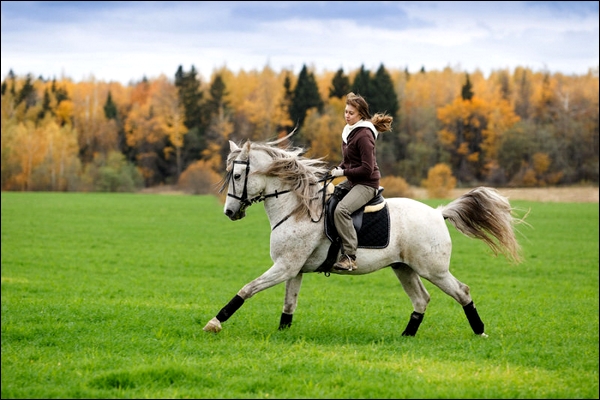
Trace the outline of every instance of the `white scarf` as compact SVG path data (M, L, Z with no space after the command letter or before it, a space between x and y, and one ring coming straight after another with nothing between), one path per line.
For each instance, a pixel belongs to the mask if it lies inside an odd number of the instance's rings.
M361 120L354 124L355 125L350 125L346 124L342 132L342 137L343 141L347 144L347 139L351 131L358 127L366 127L370 129L371 129L375 136L375 139L377 139L379 133L374 126L370 121Z

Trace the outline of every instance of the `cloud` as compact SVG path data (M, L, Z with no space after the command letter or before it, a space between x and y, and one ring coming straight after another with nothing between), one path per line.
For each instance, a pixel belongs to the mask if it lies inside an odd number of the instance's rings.
M303 65L314 66L318 71L343 69L347 72L363 65L368 69L376 69L382 63L388 68L418 70L423 66L428 70L460 65L467 71L478 69L487 74L495 69L523 66L568 74L581 74L598 67L598 2L284 2L3 2L1 21L2 77L11 69L18 75L30 73L48 78L65 75L76 80L85 79L92 75L101 80L115 80L123 83L163 74L172 77L180 64L187 70L193 65L207 80L215 69L225 66L233 71L261 69L268 65L276 70L291 69L297 73Z

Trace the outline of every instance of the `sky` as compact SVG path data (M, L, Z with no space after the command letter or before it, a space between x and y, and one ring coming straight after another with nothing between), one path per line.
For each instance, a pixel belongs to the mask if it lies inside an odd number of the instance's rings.
M481 72L487 77L493 70L520 67L569 75L587 74L590 69L599 70L599 1L509 1L505 2L409 1L295 1L153 2L1 1L1 73L3 81L11 69L18 76L30 74L48 79L69 78L77 82L90 79L120 82L125 85L145 78L152 79L163 74L172 79L179 66L188 72L193 65L202 79L209 80L215 70L225 67L233 72L263 70L267 65L275 71L290 70L297 74L305 65L317 74L343 69L345 74L361 67L374 72L383 64L386 69L406 69L410 72L440 70L449 67L456 71Z

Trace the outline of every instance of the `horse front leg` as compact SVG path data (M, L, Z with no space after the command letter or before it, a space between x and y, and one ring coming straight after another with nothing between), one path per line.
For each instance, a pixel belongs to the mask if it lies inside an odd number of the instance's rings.
M297 306L298 296L301 286L303 274L299 272L299 274L292 278L286 281L286 287L283 310L280 318L279 331L291 327L292 323L293 314Z
M230 300L228 304L219 311L219 313L208 322L203 329L204 331L217 333L222 330L222 323L228 320L244 303L248 299L257 293L294 277L298 275L301 265L297 265L297 269L293 263L276 262L273 266L259 277L247 284Z

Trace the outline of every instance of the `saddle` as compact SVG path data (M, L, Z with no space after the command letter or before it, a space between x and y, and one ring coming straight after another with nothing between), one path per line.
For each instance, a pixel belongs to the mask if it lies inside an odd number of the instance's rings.
M387 203L382 195L384 188L380 186L374 198L352 214L353 225L357 233L358 243L358 248L370 248L374 249L387 247L389 243L390 223L389 211ZM324 230L326 235L332 242L329 249L327 257L323 264L315 272L330 272L336 260L341 247L341 240L334 223L334 210L341 199L346 195L348 191L342 188L336 187L333 194L328 199L325 206Z

